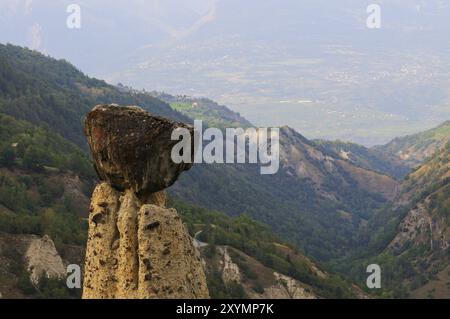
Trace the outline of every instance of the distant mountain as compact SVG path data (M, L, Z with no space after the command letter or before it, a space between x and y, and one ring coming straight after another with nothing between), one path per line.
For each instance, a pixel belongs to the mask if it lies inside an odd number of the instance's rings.
M384 148L380 147L382 149L372 148L368 148L364 146L349 142L337 141L315 140L314 142L328 150L334 152L341 158L359 167L371 170L394 177L399 180L405 177L410 172L411 168L404 161L389 154L384 153Z
M223 129L227 128L234 128L238 127L245 128L251 127L255 126L238 113L231 110L227 107L219 104L207 98L200 98L185 96L173 96L169 94L152 92L152 95L170 104L172 108L195 120L202 120L211 127L215 127Z
M281 159L282 167L289 173L301 179L310 179L315 186L315 189L328 198L332 198L336 200L349 203L348 194L343 193L343 189L347 188L357 187L357 192L364 192L375 194L379 194L381 198L390 199L395 195L397 183L391 177L353 165L350 161L337 157L333 152L328 152L312 142L308 140L294 130L287 127L283 127L281 137Z
M375 146L370 148L349 142L337 141L315 140L314 142L331 151L337 154L343 159L347 160L357 166L375 171L392 176L400 180L404 178L412 169L417 167L430 157L445 146L450 140L450 121L446 121L435 128L412 135L396 138L384 145Z
M423 161L432 156L450 141L450 121L447 121L437 127L417 134L396 138L386 145L378 146L374 147L374 149L396 159L399 159L408 166L413 168L419 166Z

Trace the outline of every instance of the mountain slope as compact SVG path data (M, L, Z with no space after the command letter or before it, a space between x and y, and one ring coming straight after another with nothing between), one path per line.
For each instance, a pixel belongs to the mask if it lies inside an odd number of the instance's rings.
M198 98L186 96L174 96L164 93L151 92L152 95L170 104L172 108L195 120L201 120L207 123L211 127L215 127L223 129L228 128L236 128L234 127L246 128L254 126L246 119L239 114L226 107L206 98Z
M66 268L69 264L83 265L84 251L83 247L71 245L64 245L57 250L52 240L47 236L39 236L27 234L8 234L0 232L0 298L9 299L28 299L32 298L39 299L73 299L82 297L80 289L68 289L65 278ZM39 278L38 282L35 281Z
M0 112L5 113L20 119L26 120L38 125L47 125L59 134L80 146L85 146L85 139L82 132L82 120L85 114L95 105L113 103L124 105L139 105L152 113L180 121L190 121L185 116L171 109L169 105L159 100L141 92L125 92L100 80L89 78L66 61L52 59L38 52L11 45L0 45Z
M0 113L0 231L12 233L29 233L42 235L46 233L52 236L57 245L64 243L83 243L85 236L84 224L79 218L86 215L89 205L88 197L95 179L95 173L86 154L79 147L60 136L48 128L38 127L28 122Z
M369 243L358 258L363 258L353 263L346 261L337 268L345 268L345 264L352 264L350 273L363 282L364 278L358 277L360 273L358 269L370 263L376 263L381 266L385 275L383 283L383 290L388 296L401 297L415 296L436 297L433 293L424 294L424 285L428 286L431 291L438 285L437 276L445 278L443 273L449 265L450 227L450 142L445 147L430 158L413 172L401 183L398 194L395 199L379 211L375 213L362 233L361 241ZM443 286L439 290L439 297L450 297L450 288L448 284L445 290Z
M307 254L322 260L348 253L348 249L357 244L357 233L360 225L370 218L372 210L380 207L394 195L397 182L390 177L360 168L336 157L334 153L328 152L312 143L290 128L281 128L280 133L280 171L274 175L261 175L257 165L196 165L188 174L182 175L170 192L189 202L211 209L216 209L232 215L248 214L272 227L277 234L297 245Z
M408 211L399 226L400 231L390 243L388 249L399 255L410 247L407 245L426 247L426 253L422 254L422 258L426 255L438 255L442 252L444 257L450 244L450 142L445 147L412 173L408 177L402 184L399 196L394 207L394 209L404 203L409 203Z
M403 179L412 169L400 159L396 158L391 155L387 154L380 150L375 148L368 148L351 142L335 141L315 140L314 142L331 151L339 155L343 159L359 167L371 170L394 177L399 180Z
M211 211L177 200L173 203L186 223L192 236L196 237L195 241L200 249L207 266L208 284L213 297L217 298L232 297L271 298L350 298L361 297L359 289L336 275L328 273L292 246L284 242L266 226L245 215L233 218L216 211Z
M0 113L0 284L0 293L5 298L72 298L80 295L75 291L66 288L65 281L53 278L39 280L38 291L30 281L30 272L35 279L43 265L58 259L53 250L46 251L39 241L42 236L48 235L53 239L57 250L66 260L71 259L67 264L83 259L78 257L72 260L73 245L84 245L86 238L86 224L82 218L89 210L89 196L96 177L95 173L85 152L73 143L60 136L48 127L40 127L23 120L18 120L8 115ZM58 269L58 275L66 273L60 264L55 268L49 265L52 275L54 269ZM38 267L30 266L30 259L37 263Z
M396 138L386 145L373 147L374 149L394 158L395 159L399 159L412 168L419 166L426 158L433 156L434 153L446 145L446 143L450 141L450 121L447 121L437 127L424 132L408 136Z

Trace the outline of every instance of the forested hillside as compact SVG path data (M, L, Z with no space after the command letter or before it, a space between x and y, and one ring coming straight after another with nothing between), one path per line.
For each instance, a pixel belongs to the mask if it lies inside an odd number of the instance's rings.
M383 288L380 293L393 297L449 297L449 287L442 283L443 278L447 278L449 261L450 231L450 143L435 154L405 178L395 199L379 211L375 213L361 233L361 241L368 243L354 261L341 261L335 263L337 269L344 271L352 270L348 273L363 282L364 278L360 274L365 264L374 263L382 265L384 274L383 281ZM435 295L435 287L440 285L444 287ZM426 292L422 291L424 285L430 286ZM347 268L345 264L353 265Z
M152 95L170 104L172 108L193 119L201 120L207 123L211 127L221 128L221 129L238 127L239 128L243 128L254 127L248 120L244 118L238 113L234 112L225 106L219 104L207 98L198 98L186 96L174 96L164 93L151 92Z
M11 45L0 45L0 112L40 125L46 125L56 132L80 146L86 145L82 129L82 122L85 114L97 104L115 103L121 105L137 105L155 114L182 121L190 121L186 117L170 108L169 105L143 92L129 92L123 91L103 81L88 77L66 61L53 59L34 51Z
M349 252L349 249L358 245L357 235L360 225L369 219L373 210L381 207L394 193L396 182L390 177L357 167L337 157L334 153L324 150L289 128L282 128L280 139L280 151L281 161L279 173L272 175L261 175L257 165L196 165L188 174L182 175L176 185L172 188L171 192L188 202L197 204L211 209L216 209L232 215L248 214L254 218L267 224L279 235L301 248L305 253L323 261Z
M45 234L51 235L57 244L83 244L85 237L85 228L79 217L86 216L88 207L88 199L96 178L95 173L86 154L79 147L63 138L47 127L38 127L28 122L0 113L0 212L0 230L8 233Z
M179 200L174 200L171 204L179 211L193 236L197 234L197 239L203 244L202 253L207 262L208 270L207 277L210 290L214 298L235 297L249 297L254 294L264 294L265 289L269 289L277 283L273 278L275 272L291 277L313 296L317 298L355 298L359 290L340 276L327 273L293 246L283 241L266 226L245 215L233 218L221 213L185 203ZM223 261L222 266L217 262L226 247L229 247L230 258L241 271L236 281L228 282L223 274Z

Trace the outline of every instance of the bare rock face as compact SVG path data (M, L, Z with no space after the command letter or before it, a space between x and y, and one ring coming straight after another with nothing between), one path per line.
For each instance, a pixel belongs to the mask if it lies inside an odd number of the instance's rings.
M171 141L171 133L178 128L188 128L193 133L193 127L152 115L136 106L121 107L116 105L99 105L87 114L85 122L85 132L90 146L97 171L101 179L108 182L119 190L132 189L137 193L154 193L173 185L180 173L191 168L192 164L187 163L175 164L171 158L171 151L177 141Z
M192 299L197 298L209 298L204 269L192 240L175 210L166 208L166 195L162 189L172 184L181 172L191 166L176 165L170 160L171 146L170 136L173 129L183 125L154 117L135 107L99 106L89 113L86 122L86 132L100 177L106 181L97 186L92 196L89 220L89 233L86 253L83 298L89 299L172 298Z
M28 270L30 274L30 279L36 286L43 275L48 278L64 278L67 273L62 260L56 249L52 240L46 235L44 237L31 240L31 241L25 255Z
M236 282L240 283L241 281L241 277L240 270L237 264L233 262L232 258L231 257L228 252L228 249L225 247L218 247L217 249L218 253L224 258L221 260L222 268L222 276L223 282L227 283L228 282Z

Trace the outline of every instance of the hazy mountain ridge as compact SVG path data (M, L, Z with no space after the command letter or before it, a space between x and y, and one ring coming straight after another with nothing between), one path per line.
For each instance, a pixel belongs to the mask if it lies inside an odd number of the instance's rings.
M394 158L400 160L407 165L412 168L418 167L422 163L428 158L431 157L442 148L450 141L450 121L446 121L437 127L429 130L412 135L396 138L387 144L372 148Z
M172 108L193 119L205 121L210 127L216 127L221 129L239 127L244 128L253 127L253 124L243 117L238 113L231 110L227 107L219 104L207 98L199 98L187 96L174 96L165 93L151 92L152 95L170 104Z
M310 178L318 189L323 188L328 190L328 198L334 191L338 194L342 187L348 187L355 183L358 189L371 193L379 194L386 199L391 199L395 195L397 183L391 177L352 165L352 163L338 157L333 153L328 153L319 147L313 142L306 139L293 129L287 127L282 128L281 149L281 162L283 167L300 178ZM307 161L316 161L315 167L308 164ZM338 185L340 186L330 188L330 185ZM339 195L332 197L339 198Z
M411 168L401 159L397 158L385 153L383 150L374 148L368 148L364 146L349 142L340 141L336 141L314 140L314 142L329 150L334 152L339 155L342 159L346 160L357 166L367 169L376 171L380 173L388 175L400 180L406 176L410 172Z
M432 156L446 145L450 140L450 121L446 121L440 125L429 130L415 134L396 138L384 145L380 145L369 148L350 142L338 141L314 140L314 142L337 154L342 158L358 166L392 176L400 180L407 176L413 169L418 167L426 160Z

